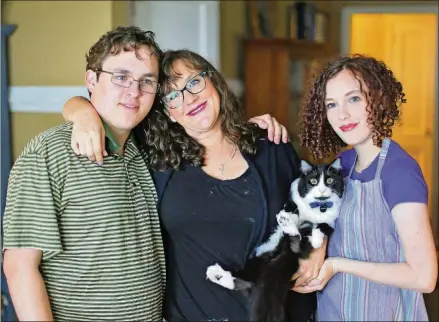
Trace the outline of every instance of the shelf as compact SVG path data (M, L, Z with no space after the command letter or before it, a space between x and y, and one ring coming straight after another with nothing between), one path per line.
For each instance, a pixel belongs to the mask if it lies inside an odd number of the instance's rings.
M324 58L330 56L330 50L328 44L315 42L308 40L301 40L286 38L244 38L243 41L245 46L259 47L264 48L270 47L272 49L278 48L291 49L289 54L291 58L300 58L304 57L309 58Z

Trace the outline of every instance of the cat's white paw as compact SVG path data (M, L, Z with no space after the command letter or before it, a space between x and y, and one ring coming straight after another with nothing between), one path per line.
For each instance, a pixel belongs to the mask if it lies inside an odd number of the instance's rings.
M308 237L310 241L313 248L315 249L320 248L323 242L323 240L325 236L321 231L320 229L313 229L312 234L312 235Z
M290 213L286 212L283 210L276 215L277 221L283 232L291 236L295 236L300 235L299 232L297 225L297 221L298 221L297 215Z
M223 269L219 264L215 264L208 267L206 271L206 278L215 283L224 287L232 290L235 288L234 279L230 272L223 270Z

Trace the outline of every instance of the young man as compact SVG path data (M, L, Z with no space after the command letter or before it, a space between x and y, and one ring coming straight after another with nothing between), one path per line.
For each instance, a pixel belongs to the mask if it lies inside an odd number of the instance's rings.
M162 320L162 298L165 282L165 261L156 204L156 192L145 161L146 155L136 142L133 132L150 110L158 90L159 60L161 53L152 33L133 27L120 27L102 36L87 54L86 85L90 93L90 99L105 124L106 147L110 153L103 166L97 166L86 158L76 156L70 146L72 124L68 123L49 129L29 142L11 170L5 211L4 234L4 269L13 303L19 319L27 321L70 320Z

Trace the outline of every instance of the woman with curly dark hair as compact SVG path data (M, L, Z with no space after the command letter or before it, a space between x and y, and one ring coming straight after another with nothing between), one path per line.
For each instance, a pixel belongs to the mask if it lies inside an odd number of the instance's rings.
M157 191L159 213L161 220L167 263L167 285L164 318L169 321L248 321L248 298L241 292L227 290L206 280L206 268L217 261L230 269L241 269L257 246L261 244L275 228L276 222L275 215L283 208L292 181L299 176L300 161L292 145L285 142L276 145L267 138L267 132L263 132L244 118L243 109L234 93L229 89L223 76L205 59L196 53L186 50L166 51L161 60L160 101L155 104L144 121L146 132L145 150L149 156L147 166L154 169L152 173ZM286 307L290 321L301 322L309 321L315 310L316 294L302 294L291 291L288 297ZM74 99L66 103L63 115L75 123L100 128L100 121L92 120L88 116L92 108L89 102L82 99ZM326 248L322 247L313 252L308 260L301 262L305 270L318 271L323 262ZM306 280L309 274L305 272L297 280ZM101 142L101 137L91 141Z
M345 175L346 188L339 218L328 244L328 256L316 279L303 287L296 287L295 290L304 293L322 290L318 296L318 319L323 321L340 320L368 321L373 320L389 321L428 320L422 293L433 292L437 276L437 261L427 208L428 196L427 187L418 163L399 145L390 139L393 127L401 116L401 106L406 100L403 88L390 69L382 62L364 55L354 55L336 59L323 68L311 87L308 99L302 110L300 136L301 143L309 148L315 158L324 158L335 154L348 145L354 148L342 152L340 156Z

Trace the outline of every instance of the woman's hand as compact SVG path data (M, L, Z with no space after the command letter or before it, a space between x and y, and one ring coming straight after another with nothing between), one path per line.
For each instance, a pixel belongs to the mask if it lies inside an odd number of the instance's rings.
M108 155L105 149L105 131L100 116L87 98L80 96L76 96L69 99L65 104L63 108L63 116L65 120L73 123L71 142L71 146L75 154L78 155L87 156L91 161L95 161L102 166L103 162L103 157Z
M323 243L321 247L312 251L308 259L301 259L299 268L297 272L292 276L291 280L296 280L295 286L304 286L308 284L317 277L322 266L325 260L326 251L327 243L327 238L325 238Z
M82 114L77 114L75 121L73 125L71 141L71 146L76 155L87 156L89 160L96 161L99 165L103 165L103 157L108 155L105 149L105 130L101 120L96 112L90 113L84 111Z
M294 286L293 290L300 293L309 293L322 290L326 285L331 278L337 273L336 262L336 258L327 258L323 264L317 277L308 284L304 286Z
M268 135L268 140L276 142L274 143L279 144L281 140L286 144L289 140L288 133L286 127L280 124L275 118L268 114L257 116L253 117L248 121L256 124L263 129L267 129Z

